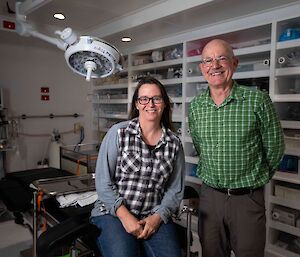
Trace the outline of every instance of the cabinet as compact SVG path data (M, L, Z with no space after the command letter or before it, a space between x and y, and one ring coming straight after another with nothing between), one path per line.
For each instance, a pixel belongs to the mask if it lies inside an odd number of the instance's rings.
M98 129L108 130L112 122L127 118L126 113L128 109L138 78L145 75L152 75L158 79L164 84L173 103L173 122L184 146L186 166L186 181L198 190L202 183L196 176L196 168L198 157L189 134L188 120L187 120L189 105L193 98L208 87L198 67L203 46L210 40L214 38L221 38L231 43L240 62L234 77L239 83L250 87L268 92L279 115L285 135L286 150L285 154L289 156L288 163L292 161L294 170L283 171L284 167L276 173L273 179L267 186L265 191L267 220L267 229L266 252L267 256L286 257L300 257L300 253L297 253L297 240L294 247L287 247L284 243L280 244L281 239L286 237L290 240L300 239L300 228L285 224L273 218L274 209L282 211L282 207L291 209L293 214L300 210L300 200L291 200L280 197L277 193L281 185L295 193L300 184L299 158L300 154L300 18L300 2L277 10L271 10L245 17L233 19L218 25L218 23L179 35L129 49L127 53L128 57L127 78L121 83L101 83L95 86L94 92L97 98L93 102ZM125 91L117 92L117 100L101 98L96 95L112 94L120 89ZM113 113L107 113L106 106L117 106L119 116ZM193 217L193 231L196 232L197 217ZM120 97L127 94L127 98Z
M93 87L92 101L93 109L93 127L97 132L101 133L105 132L114 124L123 120L127 120L128 116L128 74L127 69L117 75L104 79L100 79L95 81Z
M273 46L274 56L272 73L270 78L271 96L280 118L285 137L285 155L280 168L271 181L267 190L267 212L268 216L267 233L267 245L270 252L277 253L277 256L287 256L300 257L300 168L299 164L300 154L300 37L300 17L292 17L294 18L280 20L274 23L273 37L275 42Z

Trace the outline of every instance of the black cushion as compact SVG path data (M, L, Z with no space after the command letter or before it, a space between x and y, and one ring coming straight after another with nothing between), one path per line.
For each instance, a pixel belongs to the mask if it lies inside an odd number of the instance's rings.
M97 227L89 223L87 215L79 215L70 218L58 224L53 227L49 228L39 236L37 243L37 252L38 256L43 257L51 256L53 253L64 246L68 246L69 245L78 238L88 234L90 235L93 234L94 236L94 241L99 233Z

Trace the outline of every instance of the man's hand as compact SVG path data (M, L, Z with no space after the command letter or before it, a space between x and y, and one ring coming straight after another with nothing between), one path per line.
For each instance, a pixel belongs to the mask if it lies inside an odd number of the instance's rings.
M158 230L160 225L162 221L159 215L160 214L153 214L138 222L142 227L143 225L143 229L142 233L139 234L137 238L140 239L146 239L148 238Z

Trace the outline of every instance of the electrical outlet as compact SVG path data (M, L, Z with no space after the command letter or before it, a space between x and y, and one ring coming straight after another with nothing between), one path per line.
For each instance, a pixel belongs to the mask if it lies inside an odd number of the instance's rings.
M78 133L80 131L81 127L83 127L81 123L77 122L79 123L74 123L74 133Z

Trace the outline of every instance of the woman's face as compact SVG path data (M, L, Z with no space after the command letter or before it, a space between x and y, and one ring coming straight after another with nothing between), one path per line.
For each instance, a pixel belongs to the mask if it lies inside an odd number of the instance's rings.
M139 118L140 120L149 121L155 121L160 122L165 106L165 104L161 94L160 88L155 84L143 84L139 89L138 95L138 99L136 102L136 107L139 111Z

